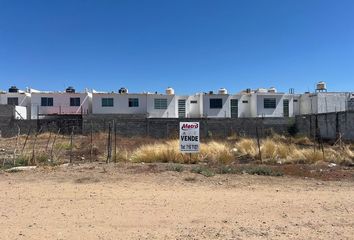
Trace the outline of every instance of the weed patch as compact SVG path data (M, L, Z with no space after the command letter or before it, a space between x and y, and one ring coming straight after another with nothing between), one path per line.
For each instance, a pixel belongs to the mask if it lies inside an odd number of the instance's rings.
M272 176L282 176L285 175L281 172L277 170L273 170L272 168L264 166L248 166L240 169L241 172L253 175L257 175Z
M169 165L167 168L168 171L170 171L183 172L184 168L182 165L178 164L171 164L173 165Z
M211 177L215 175L215 173L210 169L206 167L198 166L196 166L192 168L191 172L195 173L200 174L206 177Z

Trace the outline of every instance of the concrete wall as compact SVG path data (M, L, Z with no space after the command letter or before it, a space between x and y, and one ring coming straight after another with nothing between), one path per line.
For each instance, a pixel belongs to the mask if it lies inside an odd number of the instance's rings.
M142 115L124 115L118 116L113 114L104 116L100 115L87 115L83 116L83 134L90 134L91 128L95 131L107 131L109 124L113 125L113 121L115 122L117 133L120 135L131 137L132 136L148 136L156 138L173 138L178 137L179 121L199 121L201 125L201 137L206 137L210 136L217 137L225 137L233 134L249 136L255 136L256 132L256 127L258 127L260 132L264 135L273 131L282 134L286 133L289 125L290 124L289 119L278 118L264 119L244 118L232 119L221 119L211 118L207 119L193 118L184 119L172 118L167 119L159 118L146 118Z
M16 120L15 117L15 110L16 106L8 105L0 105L0 128L1 136L4 137L10 137L14 136L18 133L18 129L22 130L20 131L21 134L27 133L29 128L31 128L31 127L33 123L31 120Z
M300 113L301 115L308 114L313 114L317 113L317 108L318 110L317 103L317 95L313 93L309 93L301 95L300 100Z
M324 93L320 92L322 93L317 93L317 104L318 106L317 113L338 112L347 110L347 102L349 97L349 93Z
M351 93L339 93L321 92L316 93L312 93L302 94L300 97L300 115L309 114L327 113L334 112L338 112L350 110L348 108L348 101Z
M345 111L347 112L327 113L312 115L304 115L296 117L296 124L300 134L306 135L313 138L316 134L324 139L336 139L340 134L343 139L354 141L354 111ZM315 132L317 128L317 133Z
M11 122L14 118L14 112L15 106L7 105L0 104L0 126L1 136L6 136L6 133L3 132L6 131L8 129Z
M255 136L257 126L263 138L273 131L280 134L287 134L288 127L295 123L301 135L306 135L312 138L316 133L324 139L336 139L340 134L344 140L354 140L354 111L323 114L297 116L296 118L239 118L235 119L201 118L146 118L146 114L105 114L76 116L78 115L54 117L48 119L30 120L18 120L14 119L13 114L14 106L4 105L0 105L0 129L2 137L8 137L15 136L18 131L18 126L21 130L21 134L26 134L30 128L33 133L39 129L43 131L56 131L60 128L63 133L70 133L73 126L75 133L89 134L92 126L94 132L107 131L109 124L116 123L117 134L129 137L136 136L148 136L158 138L171 138L177 137L179 121L199 121L201 126L201 137L205 138L209 136L218 137L225 137L235 134L243 136Z
M348 108L348 111L354 111L354 98L353 98L349 100L347 104Z

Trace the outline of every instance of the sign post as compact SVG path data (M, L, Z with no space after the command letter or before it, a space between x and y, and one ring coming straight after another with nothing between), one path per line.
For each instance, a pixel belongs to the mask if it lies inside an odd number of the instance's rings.
M183 153L189 153L190 155L190 161L191 159L191 154L199 152L200 146L200 138L199 134L200 130L200 126L199 122L180 122L179 133L180 152Z

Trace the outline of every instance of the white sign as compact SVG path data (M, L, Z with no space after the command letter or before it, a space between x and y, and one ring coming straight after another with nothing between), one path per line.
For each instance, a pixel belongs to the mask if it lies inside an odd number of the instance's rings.
M183 153L194 153L199 152L200 145L199 132L200 127L199 122L180 122L179 135L180 151Z

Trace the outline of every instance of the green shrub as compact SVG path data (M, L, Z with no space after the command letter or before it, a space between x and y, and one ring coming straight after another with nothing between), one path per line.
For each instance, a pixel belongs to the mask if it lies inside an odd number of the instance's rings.
M275 171L272 169L268 167L262 166L249 166L241 169L241 172L244 172L248 174L255 175L273 176L283 176L283 173L279 171Z
M205 167L199 166L195 166L197 167L193 167L191 171L191 172L200 174L206 177L211 177L215 175L213 171L210 169Z
M171 164L173 165L169 165L167 169L168 169L168 171L184 172L183 171L184 169L182 165L178 164Z
M29 161L30 160L28 156L22 155L21 155L17 157L15 161L15 166L24 166L28 165Z
M223 165L219 167L218 172L220 174L235 174L240 172L236 169L230 166L224 165Z

